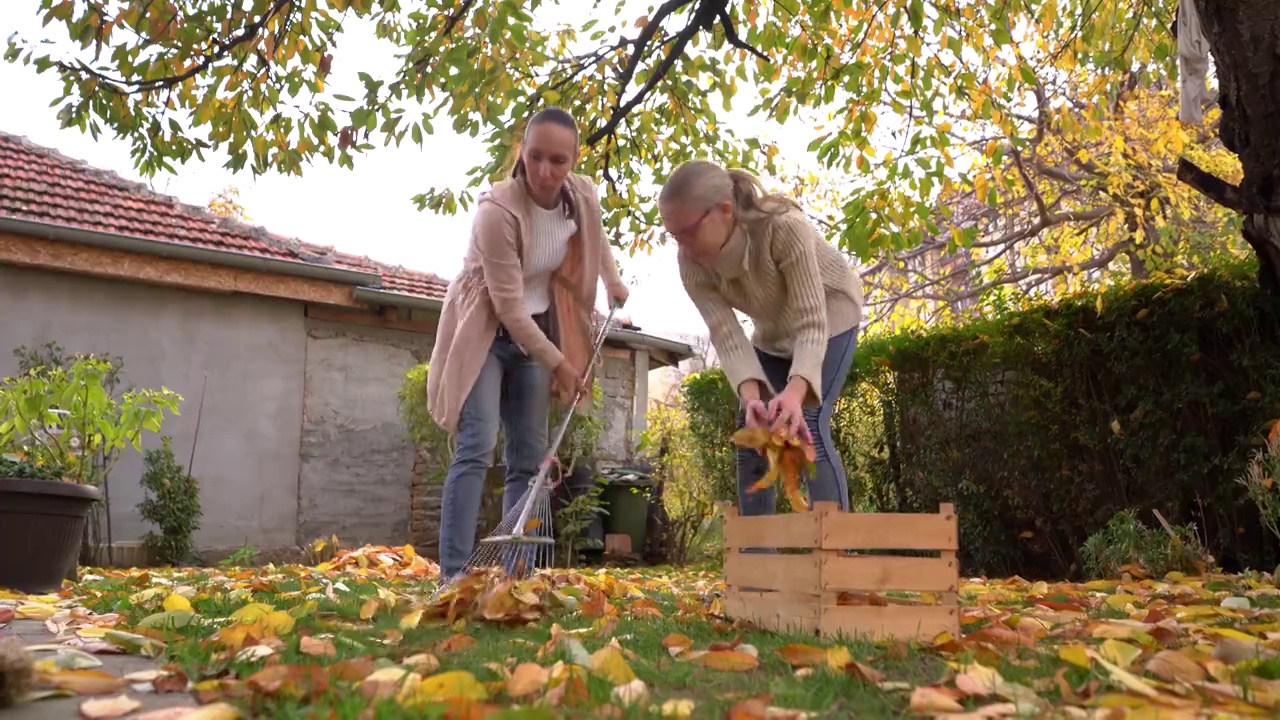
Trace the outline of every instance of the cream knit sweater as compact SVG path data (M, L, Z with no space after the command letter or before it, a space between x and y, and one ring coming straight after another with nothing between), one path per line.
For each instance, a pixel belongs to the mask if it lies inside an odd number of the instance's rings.
M826 241L798 208L779 214L758 213L744 218L719 255L714 268L707 268L680 252L679 264L683 285L709 327L711 341L728 378L737 393L745 380L756 379L766 391L771 388L753 347L792 360L790 376L805 378L812 390L804 404L820 404L823 391L821 372L828 339L861 323L863 296L861 279L842 253ZM749 342L734 313L735 308L750 317L755 327Z

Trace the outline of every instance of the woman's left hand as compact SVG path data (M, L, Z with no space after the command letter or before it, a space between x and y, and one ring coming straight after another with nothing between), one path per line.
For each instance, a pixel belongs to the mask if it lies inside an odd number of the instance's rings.
M770 400L768 407L769 417L773 419L772 428L775 432L785 428L794 436L812 444L811 436L803 415L802 398L807 394L807 384L801 379L798 383L791 383L780 393Z

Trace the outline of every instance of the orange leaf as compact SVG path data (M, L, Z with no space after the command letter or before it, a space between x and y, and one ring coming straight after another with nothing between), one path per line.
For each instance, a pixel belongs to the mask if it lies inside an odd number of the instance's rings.
M691 648L693 644L692 639L680 633L670 633L662 641L662 645L667 649L670 654L676 655Z
M759 666L759 660L754 656L744 652L735 650L718 650L709 652L696 658L694 662L705 667L718 670L738 672L745 672L754 669Z
M39 679L43 682L59 689L66 690L79 695L96 695L113 693L124 687L127 683L124 679L99 670L85 669L70 669L47 673L39 673Z
M788 644L778 648L777 653L793 667L809 667L819 665L825 665L827 655L824 649L804 644Z
M477 642L474 638L463 634L455 634L440 643L437 647L437 651L442 653L452 651L469 649L475 647Z
M909 711L915 713L959 712L964 710L963 706L953 697L940 688L930 687L916 687L912 693L909 703Z
M324 693L328 688L328 679L324 668L313 665L285 665L281 664L267 667L249 676L246 681L251 688L265 695L279 695L295 699L303 699Z
M301 637L299 649L302 653L313 656L335 656L337 652L336 648L331 640L317 638L310 636Z

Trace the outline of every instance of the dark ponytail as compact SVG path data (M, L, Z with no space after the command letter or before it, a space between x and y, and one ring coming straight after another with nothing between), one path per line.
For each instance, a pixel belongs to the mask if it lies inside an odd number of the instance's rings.
M550 123L558 125L572 131L576 141L579 136L579 131L576 121L570 113L560 107L550 106L537 111L529 120L525 128L525 135L527 139L529 131L533 126L544 123ZM574 217L574 209L572 199L567 187L562 187L562 199L567 217ZM525 166L521 150L517 155L517 159L511 171L511 177L518 178L524 174Z

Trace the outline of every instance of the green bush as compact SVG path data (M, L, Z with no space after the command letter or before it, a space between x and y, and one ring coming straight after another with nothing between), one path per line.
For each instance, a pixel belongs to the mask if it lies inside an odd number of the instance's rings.
M1238 478L1280 407L1280 301L1260 291L1250 263L1202 272L1186 281L1151 281L1086 293L965 325L860 340L850 377L835 408L832 433L848 473L853 508L894 512L935 512L940 502L955 502L961 523L961 558L965 573L1033 577L1081 576L1085 569L1079 549L1117 513L1133 507L1145 516L1154 508L1175 525L1194 524L1223 568L1275 567L1277 547ZM716 399L716 388L728 389L721 372L700 373L690 398L690 438L702 458L725 458L732 478L732 397Z
M141 518L159 528L159 534L148 531L142 540L155 562L171 565L182 565L189 560L194 549L194 533L199 529L202 512L199 499L200 485L176 460L171 448L171 438L164 436L161 448L144 451L144 471L140 483L144 490L144 500L137 505Z

